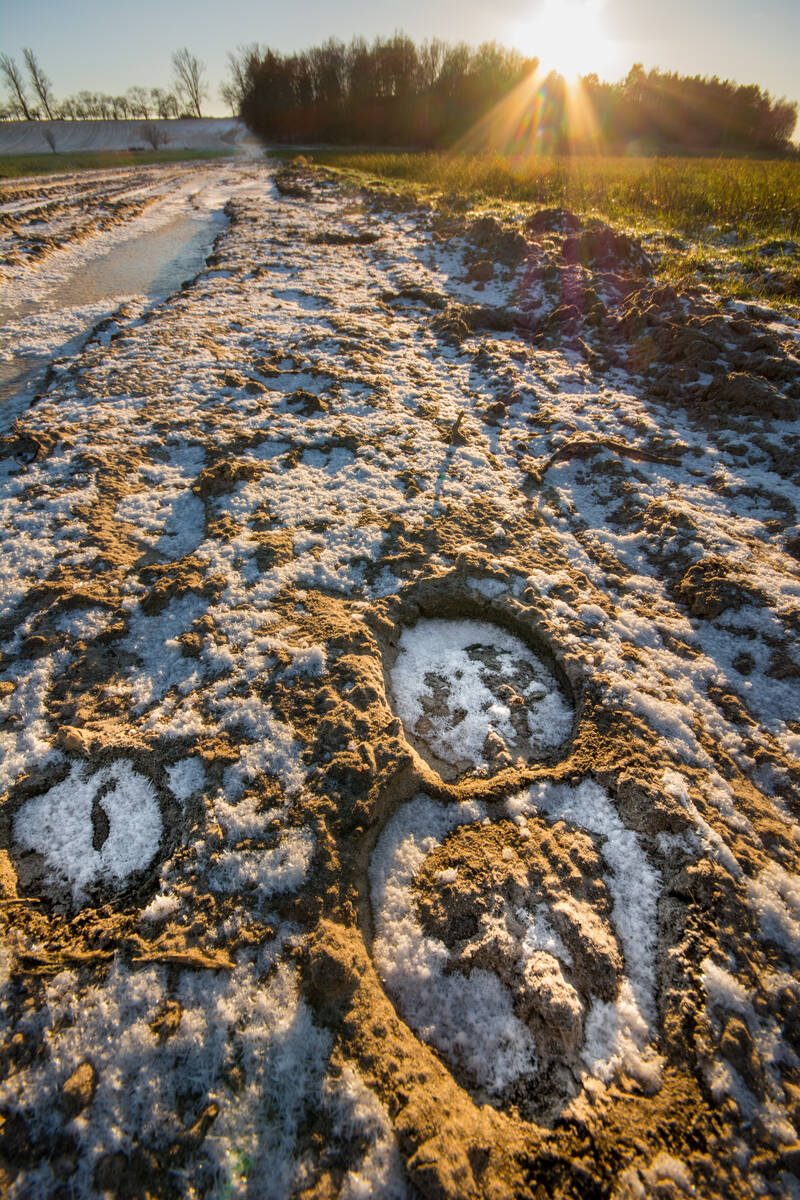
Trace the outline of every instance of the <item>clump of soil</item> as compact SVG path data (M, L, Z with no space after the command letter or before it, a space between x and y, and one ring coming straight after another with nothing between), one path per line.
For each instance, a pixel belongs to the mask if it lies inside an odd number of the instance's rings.
M418 909L424 929L445 944L450 952L449 969L470 972L479 968L493 972L511 992L515 1014L532 1030L538 1058L537 1070L503 1099L528 1119L551 1121L578 1090L583 1069L580 1061L586 1017L594 997L611 1002L618 994L624 960L611 918L612 902L602 878L604 865L591 838L583 832L560 825L551 829L542 821L528 821L524 838L512 823L460 828L429 856L416 880Z
M657 280L654 262L637 239L597 221L582 222L574 213L547 208L533 215L524 226L532 244L519 294L519 324L538 344L568 347L580 353L595 371L621 366L634 376L644 376L656 397L688 408L695 418L705 423L733 423L746 416L787 421L796 415L800 398L800 361L778 333L760 323L757 314L722 313L713 298L696 290L687 295Z

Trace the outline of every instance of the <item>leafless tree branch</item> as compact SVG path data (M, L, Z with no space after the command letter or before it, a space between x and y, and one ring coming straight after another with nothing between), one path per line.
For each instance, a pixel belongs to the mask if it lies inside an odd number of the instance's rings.
M12 102L22 113L26 120L32 120L33 116L28 105L23 76L14 59L4 52L0 57L0 72L12 97Z
M175 89L177 94L195 116L201 117L201 101L207 94L207 88L204 79L205 66L185 47L173 53L172 58L173 69L175 74Z
M29 75L32 86L42 105L49 120L53 119L52 103L53 103L52 85L39 64L32 49L27 47L23 49L23 56Z

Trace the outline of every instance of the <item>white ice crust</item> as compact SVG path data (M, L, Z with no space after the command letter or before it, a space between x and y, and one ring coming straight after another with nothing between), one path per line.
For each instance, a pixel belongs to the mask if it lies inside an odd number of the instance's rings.
M529 749L532 758L560 744L569 736L574 715L549 668L522 640L493 623L471 620L425 619L402 631L399 652L391 673L391 683L397 711L407 730L416 731L422 718L427 718L424 740L437 757L455 766L467 761L476 766L484 762L484 746L490 733L509 743L517 738L509 706L489 687L490 672L485 661L487 650L497 664L490 673L512 680L518 667L527 668L532 678L518 689L527 711ZM432 713L435 687L445 692L437 708L445 708L442 713Z
M147 868L157 850L162 834L162 817L153 785L145 776L135 771L129 762L121 760L88 776L84 766L75 763L67 778L46 792L27 801L16 814L13 825L14 839L22 848L38 852L44 857L53 876L67 880L75 903L83 902L88 889L101 882L121 885L133 872ZM108 835L100 849L93 849L92 809L95 798L108 819Z
M485 804L444 805L421 794L401 808L380 837L369 869L375 926L374 957L379 974L403 1016L422 1039L431 1043L489 1093L498 1096L516 1081L536 1071L536 1046L530 1029L514 1014L511 994L497 976L482 967L466 974L448 969L449 951L443 942L425 933L416 914L414 882L429 855L460 825L487 821L490 812ZM576 788L543 783L508 800L504 816L520 820L533 813L568 822L605 838L602 852L609 869L604 879L614 900L612 918L624 955L625 972L617 998L610 1003L594 998L586 1020L581 1058L586 1074L607 1081L622 1065L648 1087L658 1083L660 1061L651 1044L656 1023L655 976L659 875L650 864L636 834L624 827L606 791L589 779ZM569 966L570 960L551 925L541 900L533 897L522 952L529 957L543 949Z

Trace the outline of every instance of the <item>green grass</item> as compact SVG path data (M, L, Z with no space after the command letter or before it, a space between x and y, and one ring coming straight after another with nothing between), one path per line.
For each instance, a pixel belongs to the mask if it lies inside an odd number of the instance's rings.
M794 309L800 299L800 248L793 246L769 257L759 256L758 246L771 240L792 242L800 236L800 161L696 158L531 157L518 162L500 155L354 153L334 151L306 152L315 164L331 167L351 182L380 181L436 203L520 216L542 207L566 208L584 217L596 217L642 236L657 258L660 276L679 283L705 283L724 296L777 303Z
M478 201L494 199L547 207L563 207L579 213L596 213L614 221L654 221L663 228L686 233L697 233L710 224L745 226L763 236L800 233L800 161L777 160L666 158L567 158L531 157L519 163L499 155L404 154L327 152L312 152L314 162L420 187L433 192L470 196Z
M166 163L213 159L230 156L236 151L227 147L223 149L144 151L91 151L75 153L44 153L0 156L0 179L13 179L25 176L125 167L145 164Z

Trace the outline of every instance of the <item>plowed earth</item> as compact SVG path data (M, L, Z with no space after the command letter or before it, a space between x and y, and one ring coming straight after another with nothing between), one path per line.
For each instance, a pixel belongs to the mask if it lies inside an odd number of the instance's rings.
M800 1129L800 568L800 329L766 309L729 308L658 285L644 251L624 235L560 212L535 213L524 229L411 204L380 192L344 193L324 174L226 166L229 223L201 275L160 304L132 300L94 330L79 353L53 364L41 392L2 442L3 604L0 651L2 1003L0 1178L7 1197L106 1196L673 1198L799 1194ZM7 217L9 292L84 236L76 217L48 243L23 236L25 195ZM91 193L102 221L134 221L143 201L123 175Z

